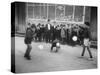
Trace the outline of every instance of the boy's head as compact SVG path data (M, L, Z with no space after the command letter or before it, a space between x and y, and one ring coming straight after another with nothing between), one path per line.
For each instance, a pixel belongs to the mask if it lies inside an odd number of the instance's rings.
M35 24L34 23L33 25L32 23L31 28L34 32L36 28Z

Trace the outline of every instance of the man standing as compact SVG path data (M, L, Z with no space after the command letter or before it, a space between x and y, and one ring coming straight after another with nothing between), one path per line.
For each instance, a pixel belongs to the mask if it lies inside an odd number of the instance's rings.
M32 59L30 57L30 53L32 48L31 43L33 39L35 36L35 32L36 28L34 24L32 24L32 26L28 28L27 28L24 41L27 46L26 53L25 51L24 57L29 60Z
M51 28L50 19L48 19L48 21L46 25L46 42L50 42L51 32Z

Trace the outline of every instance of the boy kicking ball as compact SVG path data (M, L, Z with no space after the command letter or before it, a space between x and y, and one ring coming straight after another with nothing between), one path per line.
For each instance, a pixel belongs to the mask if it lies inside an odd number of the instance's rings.
M59 52L58 51L60 48L60 44L58 39L56 39L52 42L51 49L51 53L55 47L56 48L55 52Z
M87 47L88 52L90 57L89 60L93 60L92 51L91 53L90 47L90 43L89 32L87 31L85 31L85 34L83 42L83 50L81 56L83 57L86 49Z

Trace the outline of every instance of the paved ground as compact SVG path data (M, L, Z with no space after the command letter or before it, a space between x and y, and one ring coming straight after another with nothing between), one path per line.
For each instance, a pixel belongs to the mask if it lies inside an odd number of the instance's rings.
M74 47L66 45L61 45L61 48L59 52L57 53L51 53L50 50L50 44L48 44L41 42L34 42L32 43L32 47L33 47L31 52L32 60L28 61L30 60L27 60L23 57L26 49L26 45L24 43L24 38L20 37L16 37L15 40L15 60L16 72L19 73L35 72L41 72L56 71L72 70L88 69L92 69L97 68L97 50L95 49L91 49L94 59L93 57L93 61L88 60L88 56L89 57L87 50L84 57L85 58L81 58L80 56L82 51L82 47L80 46L76 46ZM38 45L43 45L43 49L38 48L41 47Z

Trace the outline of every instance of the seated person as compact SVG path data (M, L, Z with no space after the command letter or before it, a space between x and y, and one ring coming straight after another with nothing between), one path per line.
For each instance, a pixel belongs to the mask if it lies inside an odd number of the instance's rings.
M51 51L52 52L54 47L56 47L56 51L54 52L58 52L59 47L60 49L60 44L58 39L56 39L52 42Z

